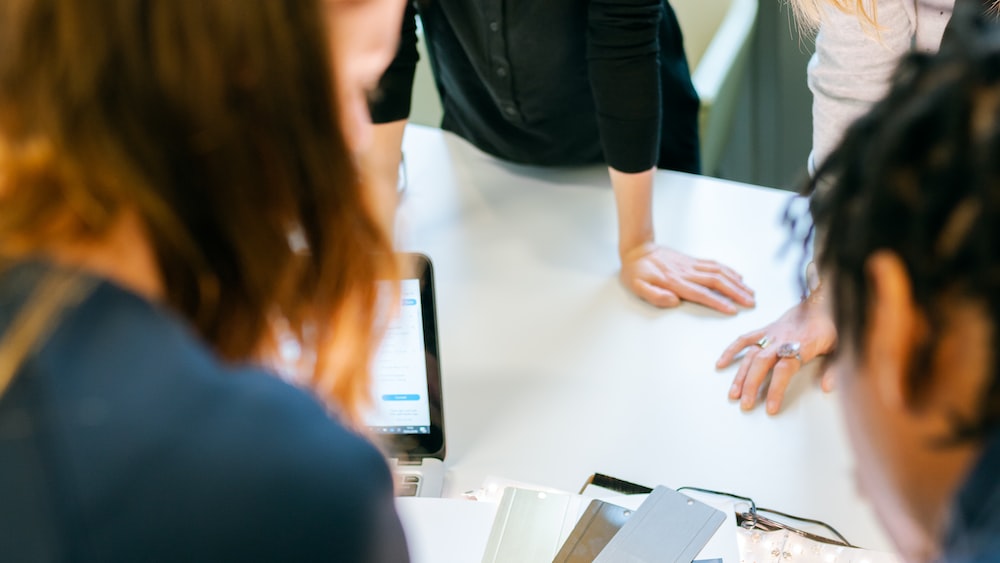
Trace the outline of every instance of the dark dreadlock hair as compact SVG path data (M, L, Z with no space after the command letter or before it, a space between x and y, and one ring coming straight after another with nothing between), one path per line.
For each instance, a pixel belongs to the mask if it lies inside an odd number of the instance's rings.
M803 192L811 197L812 228L806 238L807 246L816 231L816 262L832 284L832 300L836 325L846 342L863 352L862 336L868 319L869 285L863 264L872 254L883 249L897 254L906 267L913 287L914 304L925 312L932 336L916 351L909 380L911 395L919 402L925 395L936 335L943 327L946 296L981 304L994 324L992 350L1000 350L1000 26L982 16L976 8L956 11L955 36L937 55L913 53L903 59L894 74L888 95L848 129L838 149L826 160ZM973 421L954 417L954 442L979 439L1000 425L1000 364L993 360L991 378Z

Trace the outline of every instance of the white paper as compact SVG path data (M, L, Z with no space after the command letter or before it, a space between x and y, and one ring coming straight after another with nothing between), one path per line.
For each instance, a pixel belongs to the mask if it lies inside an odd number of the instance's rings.
M497 509L497 503L471 500L415 497L396 498L396 505L406 536L412 563L465 563L481 561Z

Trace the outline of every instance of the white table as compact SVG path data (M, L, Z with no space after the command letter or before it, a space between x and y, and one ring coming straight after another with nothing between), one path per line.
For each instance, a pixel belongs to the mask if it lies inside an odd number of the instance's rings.
M397 234L401 248L427 253L435 264L447 437L448 496L475 488L492 475L573 491L595 470L646 485L691 485L749 495L761 505L830 522L856 544L872 549L891 549L866 502L857 496L852 477L853 463L835 395L824 395L817 385L812 366L792 382L782 414L769 418L760 407L746 414L726 397L735 370L716 372L713 362L735 336L770 322L798 300L797 251L778 256L788 237L779 221L790 193L680 173L658 172L655 214L658 239L693 255L716 259L737 269L757 292L757 308L730 318L693 305L660 311L631 296L617 280L616 223L613 197L605 168L545 169L512 165L486 156L451 134L411 125L404 142L409 185L400 207Z

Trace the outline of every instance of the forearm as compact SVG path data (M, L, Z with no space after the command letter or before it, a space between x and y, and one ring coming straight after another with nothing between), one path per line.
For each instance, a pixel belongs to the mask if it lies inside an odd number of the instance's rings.
M587 51L589 77L605 161L614 169L631 173L641 173L657 163L662 110L659 60L660 48L657 32L662 13L662 0L590 0L588 7Z
M379 170L382 176L393 180L392 184L395 185L399 165L402 153L402 141L407 120L399 120L387 123L373 125L373 136L370 153L366 158L366 164L373 166L373 170Z
M656 169L635 173L626 173L609 167L610 177L615 196L618 221L618 231L619 255L623 257L631 251L654 242L655 236L652 213L653 183Z
M395 210L395 205L388 206L380 203L386 201L395 201L397 194L398 176L402 153L402 140L406 123L405 119L388 123L374 125L371 143L358 159L361 176L369 187L368 193L376 200L371 208L379 210ZM394 214L381 218L388 229L394 223Z

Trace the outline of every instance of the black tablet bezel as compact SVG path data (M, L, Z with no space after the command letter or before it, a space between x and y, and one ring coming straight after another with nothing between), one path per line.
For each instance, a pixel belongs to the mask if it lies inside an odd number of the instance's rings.
M443 396L441 381L440 360L433 267L429 258L425 255L417 253L397 253L401 271L401 279L418 279L420 284L422 318L430 416L430 434L377 434L380 440L391 456L403 461L430 458L444 459L446 449L444 433Z

